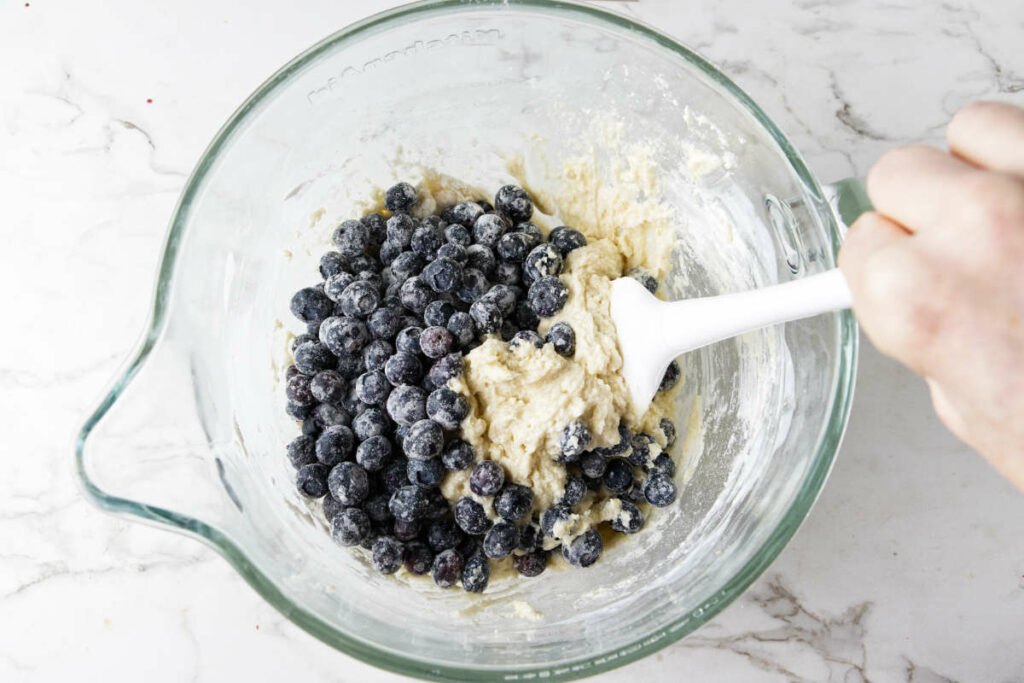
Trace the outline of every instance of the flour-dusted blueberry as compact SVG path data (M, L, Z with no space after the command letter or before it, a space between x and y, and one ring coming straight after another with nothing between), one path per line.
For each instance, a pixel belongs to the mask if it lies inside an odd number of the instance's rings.
M419 382L423 376L423 368L421 362L415 354L399 351L386 361L384 371L386 377L394 386L405 385L413 385Z
M490 559L500 559L508 556L519 544L519 528L513 523L506 520L499 520L487 532L483 541L483 554Z
M333 232L332 239L338 251L344 256L352 258L363 254L369 244L369 232L366 226L356 220L345 220Z
M360 279L353 282L346 287L342 293L338 302L341 308L343 315L354 318L364 318L368 316L379 307L381 298L379 288L373 281Z
M430 359L436 360L446 355L452 351L454 346L454 339L451 333L444 327L437 325L425 328L420 337L420 342L421 352Z
M422 333L422 328L418 326L407 326L398 333L395 340L395 345L398 352L409 354L414 356L421 353L421 348L419 342L419 338Z
M562 535L562 528L571 518L573 513L568 505L557 504L544 511L541 515L540 521L541 527L545 535L553 538Z
M541 317L550 317L556 314L564 307L569 295L568 288L555 276L545 276L533 282L530 287L528 296L530 305L534 312Z
M387 418L384 412L378 407L367 407L359 412L352 420L351 427L353 432L359 441L364 441L375 436L387 435L389 426Z
M388 397L386 404L388 415L399 425L408 427L417 421L427 418L425 406L427 394L421 387L410 385L403 385L395 388Z
M469 314L473 319L476 328L480 334L489 334L498 332L501 328L503 318L500 310L495 303L479 300L470 305Z
M389 218L386 225L387 241L405 249L409 248L413 234L417 227L415 219L406 214L400 213Z
M489 582L490 574L490 565L486 557L476 555L465 558L464 567L462 573L462 584L465 591L472 593L480 593L484 592Z
M626 491L632 483L633 479L633 465L627 458L615 457L608 460L603 479L605 487L613 493L621 493Z
M358 544L370 533L371 521L369 517L363 510L356 507L344 507L331 521L331 535L336 542L344 546L353 546Z
M489 287L489 283L484 273L477 269L472 267L466 267L463 271L462 283L456 291L456 295L458 299L470 305L485 294Z
M450 517L451 511L451 504L438 487L427 488L428 509L426 517L427 522L435 522Z
M393 213L403 212L406 213L411 212L416 203L417 195L416 189L410 184L406 182L400 182L386 189L384 203L387 210Z
M521 187L511 184L500 187L494 198L494 207L517 223L529 220L533 212L533 204L528 194Z
M290 344L290 350L294 353L299 346L307 342L314 341L318 341L318 335L306 333L302 333L293 338ZM290 371L294 368L294 372L298 372L298 368L293 365L288 367L288 371ZM287 375L285 379L290 379L291 375Z
M577 230L564 226L554 228L550 233L547 240L557 248L563 257L567 256L570 252L587 244L587 240L583 234Z
M513 315L513 319L516 325L521 329L531 329L535 330L539 324L539 318L530 305L528 301L522 300L517 303L515 311Z
M340 502L345 505L354 506L361 504L368 496L370 487L369 476L365 469L354 462L347 461L339 463L332 468L328 476L328 484L331 494Z
M624 422L620 421L618 428L618 434L619 440L617 443L604 447L594 449L597 454L605 458L622 455L626 454L631 445L632 439L632 434Z
M291 441L287 447L287 457L292 466L297 469L310 464L317 462L315 452L316 439L308 435L300 435Z
M673 360L669 365L666 370L659 386L659 391L667 391L674 387L680 379L681 373L679 365L677 361Z
M431 570L431 575L436 585L442 588L449 588L455 585L461 578L464 567L464 557L456 550L452 549L448 549L436 555Z
M367 228L370 245L374 247L380 246L386 239L387 235L386 226L386 221L382 215L378 213L371 213L361 217L360 222Z
M510 232L503 235L498 242L496 246L496 250L499 257L505 262L513 264L522 264L532 247L530 237L520 232Z
M403 283L410 278L420 274L425 264L424 259L419 255L411 251L407 251L396 257L389 267L395 278L395 281Z
M493 274L497 264L497 260L492 249L486 245L480 244L474 244L467 248L467 268L479 270L485 277L489 277Z
M527 237L529 242L530 250L543 242L544 238L542 230L535 224L529 221L524 221L516 224L513 229L514 232L521 233Z
M371 339L369 331L364 322L355 318L333 316L323 321L320 330L320 341L335 355L346 353L356 354L360 352L365 345Z
M617 496L623 500L638 505L648 502L644 493L644 487L647 481L641 476L634 476L633 482L627 490Z
M343 398L347 389L347 384L342 376L335 369L327 369L316 374L309 383L309 390L316 401L331 403L337 403Z
M641 467L647 466L650 459L650 445L655 441L649 434L640 433L633 436L631 440L631 447L627 455L627 457L634 466Z
M387 239L380 247L378 257L383 266L390 266L398 256L404 252L404 247L400 244Z
M422 419L410 425L409 432L402 441L403 451L410 460L427 460L439 457L443 449L444 442L443 431L440 425L430 419Z
M361 402L370 405L383 405L390 393L392 387L384 373L385 372L379 371L368 372L361 375L357 378L354 384L356 395Z
M559 443L560 451L560 456L557 460L565 463L577 461L590 445L591 435L589 428L586 423L580 420L575 420L566 425L562 432Z
M420 521L426 514L429 504L424 488L410 484L397 489L393 494L389 502L389 508L394 518L406 521Z
M445 470L440 459L436 458L431 460L415 460L409 459L407 467L407 476L412 483L422 487L430 487L439 485L443 481L445 474Z
M454 509L454 518L456 523L462 531L469 535L478 536L484 534L489 527L490 522L482 505L468 496L457 500Z
M627 501L621 501L621 509L618 515L610 521L611 528L617 532L631 534L638 532L643 526L645 519L644 514L637 505Z
M450 318L456 312L455 308L449 301L437 300L430 303L424 311L424 322L429 326L445 326Z
M562 496L558 502L561 504L571 507L582 501L588 489L586 484L583 478L576 475L569 474L566 478Z
M519 575L528 578L539 576L546 569L548 561L549 554L541 549L523 554L512 556L513 566Z
M510 316L514 311L517 300L516 290L507 285L499 284L495 284L480 298L480 301L491 303L497 306L503 317Z
M427 416L445 430L457 430L469 412L469 406L466 398L453 390L442 386L429 394L426 404Z
M443 258L448 259L462 266L466 264L468 260L468 255L465 247L459 244L455 244L448 242L439 247L437 251L437 259Z
M415 276L406 280L403 284L400 291L400 297L402 304L409 310L421 315L426 307L437 296L431 288L420 276Z
M435 293L453 292L457 290L463 281L463 265L452 259L445 257L438 257L424 268L420 277Z
M644 489L645 496L650 504L656 507L666 507L675 501L677 493L677 489L673 480L664 474L656 473L652 473L647 482Z
M662 418L659 423L659 427L663 434L666 442L664 448L667 451L671 449L675 443L677 434L674 422L668 418Z
M472 230L473 238L477 245L482 245L491 249L495 248L503 235L509 230L510 226L506 219L499 214L491 213L480 216L475 222ZM471 263L473 257L470 255ZM491 255L493 259L493 251ZM486 273L486 269L482 269Z
M356 388L354 382L350 386L349 390L345 397L340 404L345 411L351 415L357 415L367 408L368 406L360 401L356 392Z
M286 412L289 416L298 421L307 421L313 414L313 405L301 405L286 401ZM304 425L303 433L307 433Z
M411 573L415 575L424 575L429 572L432 566L434 558L434 553L426 544L418 541L413 541L406 544L404 548L404 566Z
M629 269L627 275L641 283L649 292L653 294L657 291L659 284L656 278L646 270L639 267Z
M463 536L457 525L452 520L441 520L433 523L428 527L427 534L427 541L430 547L436 552L440 552L444 550L455 548L461 543Z
M389 521L392 517L389 508L390 493L385 492L382 492L371 495L364 503L362 508L373 522L379 523Z
M459 224L454 224L448 226L445 230L445 237L449 243L463 247L468 247L472 242L472 236L466 226Z
M422 529L423 524L421 520L410 520L394 519L391 523L391 530L396 538L404 542L412 541L418 538Z
M334 362L335 367L341 376L348 380L353 380L366 370L364 361L361 353L341 353L336 358Z
M361 442L357 448L355 457L357 463L369 472L377 472L383 469L391 457L391 443L384 435L373 435Z
M322 509L325 520L330 523L336 515L340 513L345 507L330 495L325 495L322 499Z
M394 457L384 468L381 473L381 483L385 491L389 496L402 487L409 485L407 474L407 460L403 457Z
M649 472L661 474L671 479L675 476L676 470L676 465L669 454L663 452L653 459L649 466Z
M460 348L464 348L470 344L475 340L477 333L476 325L471 315L466 312L456 311L449 319L446 325L446 329L451 332L456 343Z
M521 283L521 269L519 265L500 259L494 271L493 278L496 283L506 285L515 285Z
M332 315L334 304L324 292L315 287L307 287L297 291L293 296L290 303L290 310L302 323L311 323L320 322Z
M426 376L420 381L419 386L425 391L429 394L438 388L430 378L429 376Z
M325 294L333 301L340 305L345 290L352 284L357 281L357 276L346 272L342 272L331 276L326 280L324 290Z
M494 504L495 512L504 519L513 521L521 519L527 515L533 507L534 493L530 487L513 483L507 483L495 497Z
M303 374L297 374L287 381L285 388L285 394L289 402L299 406L313 406L317 401L311 390L311 378Z
M352 258L349 265L351 272L357 274L357 279L366 279L366 272L380 273L382 266L379 260L367 254L361 254Z
M355 437L351 429L343 425L335 425L324 430L317 440L316 447L316 457L319 462L329 467L333 466L351 458L355 449Z
M326 280L337 274L346 272L348 265L348 258L336 251L327 251L320 257L318 269L322 277Z
M380 339L389 340L393 339L400 329L401 321L401 315L395 310L391 308L380 308L372 313L367 322L367 327L374 336Z
M436 258L438 249L445 243L445 238L441 229L429 224L423 224L415 230L412 236L410 244L411 250L427 261Z
M533 552L542 548L544 535L538 523L528 522L520 526L520 540L518 546L518 550L525 552Z
M395 352L393 345L389 342L383 339L373 339L362 351L363 362L367 372L382 371L386 362Z
M514 334L512 338L509 342L510 349L515 350L522 348L533 347L537 349L541 349L544 343L540 336L535 332L531 330L523 330Z
M308 498L320 498L327 494L328 490L327 478L329 471L328 467L320 463L314 463L301 466L296 473L296 484L300 494Z
M576 349L576 339L574 330L570 325L564 322L559 322L550 327L545 337L546 341L552 344L555 351L560 355L566 357L573 357Z
M330 403L321 403L314 408L312 420L321 430L337 425L348 426L351 420L350 415L343 408L336 404Z
M475 460L475 454L471 445L467 442L461 439L457 439L447 444L442 453L441 460L445 468L451 471L463 470L471 466Z
M447 213L449 222L458 224L466 228L471 228L479 217L484 214L484 209L474 202L463 202L452 207Z
M374 541L372 548L372 562L374 567L382 574L393 574L401 567L403 560L403 545L398 539L391 536L381 536Z
M481 496L493 496L499 492L505 483L505 472L500 464L491 460L485 460L475 466L469 478L469 485L472 492Z
M563 261L561 254L555 246L548 243L542 243L532 249L527 256L524 262L523 275L524 283L530 284L543 277L556 276L561 272Z
M600 557L603 551L603 541L599 532L595 529L590 529L572 540L568 547L563 544L562 551L563 558L574 567L583 568L593 565Z
M585 476L592 478L599 478L603 477L607 468L607 459L596 451L589 451L582 454L579 460L580 468Z

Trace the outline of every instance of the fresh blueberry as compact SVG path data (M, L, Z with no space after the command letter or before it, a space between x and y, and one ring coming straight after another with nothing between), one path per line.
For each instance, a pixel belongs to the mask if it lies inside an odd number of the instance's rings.
M314 341L318 341L318 334L301 333L293 338L290 344L290 349L293 353L299 346L307 342ZM298 369L293 365L288 367L288 371L294 372L298 372ZM291 375L287 375L285 379L290 379Z
M546 341L551 343L558 354L565 357L571 357L575 354L576 342L575 333L572 327L568 324L564 322L560 322L551 326L546 335Z
M463 265L453 259L445 257L438 257L424 268L420 279L436 293L453 292L459 288L463 279Z
M498 190L495 196L494 205L497 210L507 215L516 223L528 221L533 212L532 202L528 194L520 187L513 185L505 185Z
M620 421L618 428L618 433L619 439L618 443L604 447L595 449L595 452L599 455L606 458L614 456L624 455L632 444L632 435L625 423Z
M456 311L449 319L446 325L446 329L451 332L455 341L459 347L465 347L470 344L475 340L477 333L476 327L473 318L469 313Z
M538 550L524 554L512 556L513 566L519 575L528 578L539 576L546 568L548 560L548 553L542 550Z
M295 405L305 407L313 406L317 401L311 390L311 378L303 374L297 374L288 380L285 387L285 393L289 402Z
M430 359L438 359L453 351L454 339L452 335L445 327L439 326L431 326L422 331L419 341L422 353Z
M523 330L516 333L509 342L510 349L514 350L531 346L538 349L542 348L544 343L540 336L535 332L531 330Z
M334 307L333 303L325 293L316 287L307 287L296 292L293 296L290 303L290 310L299 320L305 323L311 323L320 322L332 315Z
M336 542L344 546L353 546L359 544L370 533L371 521L368 515L361 509L354 507L344 507L331 521L331 535Z
M369 244L369 232L366 226L356 220L345 220L333 231L332 240L340 253L347 257L355 257L363 254Z
M421 520L427 513L429 502L423 488L415 485L407 485L395 490L389 502L389 508L393 516L397 519L409 522Z
M410 460L428 460L436 458L440 455L443 449L443 432L441 426L429 419L422 419L412 424L402 442L403 451Z
M327 477L328 477L329 468L321 463L312 463L299 468L296 474L296 482L299 492L304 496L310 498L319 498L324 496L328 491Z
M494 502L495 512L505 520L519 520L528 514L532 508L534 497L532 489L527 486L508 482L497 495Z
M342 408L350 415L358 415L369 406L360 401L356 392L355 382L353 382L350 386L348 393L341 403Z
M677 434L675 424L668 418L662 418L659 423L659 427L663 433L666 443L664 449L666 451L671 450L676 440L676 436Z
M454 509L454 518L456 523L462 531L469 535L478 536L484 534L489 526L490 522L482 505L471 498L463 497L456 502Z
M367 322L367 327L373 336L380 339L389 340L393 339L400 329L401 318L398 312L390 308L380 308L371 314Z
M371 213L361 217L360 222L367 228L370 245L375 247L379 246L385 241L387 236L386 227L386 221L382 215L378 213Z
M287 457L292 466L297 469L316 462L315 448L316 440L312 437L308 435L300 435L291 441L287 447ZM471 450L469 455L473 456Z
M384 435L374 435L363 441L357 448L355 457L357 463L369 472L381 471L391 456L391 443Z
M518 302L513 316L514 323L522 329L531 329L535 330L539 324L539 318L530 305L528 301L523 300Z
M496 250L498 255L503 261L514 265L523 263L527 255L531 248L531 242L528 236L520 232L510 232L502 235L496 246Z
M569 295L568 288L555 276L546 276L538 279L530 286L528 297L531 308L539 317L550 317L556 314L564 307Z
M356 415L352 422L352 429L355 435L361 442L376 436L386 435L388 428L388 421L383 411L377 407L367 407Z
M344 409L337 405L332 403L321 403L314 408L312 419L321 430L337 425L348 426L350 422L350 416Z
M409 385L403 385L395 388L388 397L386 404L388 414L397 424L408 427L417 421L427 418L425 406L427 394L421 387Z
M463 272L462 283L456 291L456 295L458 299L470 305L488 291L489 284L484 273L477 269L472 267L466 267Z
M407 326L396 335L395 344L398 352L404 353L415 356L421 353L421 348L419 342L419 338L422 333L422 328L418 326Z
M631 448L627 456L629 460L634 466L643 467L647 465L650 458L650 446L654 441L653 437L647 434L640 433L632 437L631 442Z
M394 276L396 282L404 283L408 279L417 275L422 271L424 264L423 258L414 252L408 251L397 256L391 264L390 269Z
M581 469L586 476L592 478L599 478L603 477L607 467L607 462L606 458L596 451L590 451L582 454L579 461Z
M466 398L458 393L446 387L440 387L429 394L426 404L426 410L428 417L444 429L451 430L458 429L461 423L469 413L469 406Z
M491 248L482 244L474 244L467 248L466 252L467 256L467 268L479 270L485 277L489 277L493 274L497 264L497 260Z
M341 272L330 277L325 281L324 291L328 298L340 305L345 290L352 284L358 281L356 276L346 272Z
M386 379L396 386L403 385L413 385L419 382L423 376L423 367L417 356L407 352L399 351L386 361L384 368Z
M316 441L316 456L318 461L328 467L332 467L352 457L355 447L355 437L351 429L343 425L336 425L326 428Z
M465 561L462 573L462 584L465 591L473 593L480 593L484 592L488 584L490 576L490 565L486 557L478 555L468 557Z
M401 303L409 310L421 315L426 307L435 297L435 293L427 283L419 276L414 276L405 281L401 286L400 295Z
M463 536L457 525L453 521L445 520L432 523L429 527L427 533L427 541L430 547L436 552L440 552L444 550L455 548L461 543Z
M644 515L638 506L628 501L621 501L621 512L610 521L611 528L617 532L631 534L635 533L641 529L644 523Z
M659 284L656 278L643 268L636 267L628 271L627 275L641 283L649 292L653 294L657 291Z
M431 575L436 585L442 588L449 588L453 586L458 582L462 575L464 567L464 561L463 556L453 549L449 549L441 552L435 557L431 571Z
M363 358L361 354L356 354L344 353L338 355L335 362L335 366L340 375L346 379L353 380L366 370Z
M664 507L669 505L675 501L677 493L676 487L672 479L663 474L657 473L653 473L648 479L644 489L645 496L650 504L656 507Z
M472 465L475 459L475 455L471 445L466 441L459 439L451 442L446 446L442 454L441 461L446 469L453 471L466 469Z
M409 459L407 467L407 476L412 483L423 487L437 486L443 481L445 474L445 470L440 459L437 458L429 460L417 460Z
M574 475L567 475L562 496L558 503L571 507L582 501L588 489L586 484L582 477Z
M555 537L559 526L569 521L572 515L572 511L569 506L561 504L556 504L542 513L540 520L541 527L547 537Z
M309 405L299 405L288 401L290 402L286 402L286 413L291 417L297 421L306 421L312 424L312 423L309 419L313 413L313 406ZM307 433L304 427L303 433Z
M445 326L450 318L456 311L455 307L449 302L441 300L437 300L429 303L424 312L424 322L429 326Z
M372 548L372 562L374 567L382 574L392 574L396 572L402 564L403 560L403 547L401 542L397 539L391 536L381 536L374 541Z
M413 233L415 232L417 226L415 220L410 216L403 213L399 213L394 215L388 219L386 226L387 238L387 242L394 244L406 249L410 246Z
M371 339L369 331L364 322L355 318L343 317L329 317L321 323L320 334L320 340L333 354L338 355L345 353L355 354L360 352L365 345Z
M483 541L483 552L486 557L493 559L500 559L506 557L519 545L519 528L513 523L506 520L499 520L487 532Z
M528 239L531 251L536 246L544 242L543 233L539 227L530 221L524 221L516 224L513 231L524 234Z
M590 445L591 435L589 428L584 422L577 420L567 424L563 431L559 442L561 455L558 459L559 462L576 462Z
M346 382L337 371L332 369L327 369L316 374L309 383L308 387L311 394L314 399L321 402L334 403L339 402L344 396L347 390ZM288 400L296 400L290 396Z
M529 253L524 261L523 278L525 283L531 283L543 277L556 276L561 272L563 261L561 254L555 246L548 243L543 243L533 248Z
M361 254L351 259L349 266L351 272L357 274L357 279L367 279L366 272L379 273L383 265L379 261L379 260L367 254Z
M557 248L563 257L567 256L570 252L587 244L587 240L583 234L577 230L564 226L554 228L550 233L547 240Z
M605 487L613 493L622 493L626 491L632 483L633 477L633 465L627 458L616 457L608 460L603 479Z
M322 499L322 509L325 520L330 523L336 515L340 513L345 507L331 496L326 494Z
M494 249L503 235L507 232L510 226L506 220L498 214L489 213L481 216L475 221L472 231L473 237L477 245L482 245L490 249ZM470 263L474 257L470 253ZM490 252L492 258L493 260L493 252ZM486 271L486 269L480 269Z
M387 464L382 472L381 479L385 492L390 496L391 494L410 483L407 476L407 461L403 458L396 458Z
M407 213L412 210L416 202L417 194L415 188L410 184L406 182L400 182L388 188L385 194L385 208L392 213L403 212Z
M473 319L476 328L480 334L488 334L497 332L500 330L503 320L500 310L496 304L486 301L478 300L470 306L469 314Z
M341 308L343 315L355 318L364 318L368 316L379 307L381 299L379 289L372 281L364 280L356 280L347 286L342 293L338 302Z
M391 524L391 529L395 537L402 541L411 541L416 539L419 535L422 528L422 521L418 520L409 521L400 519L394 519Z
M457 245L463 247L468 247L472 242L472 238L470 233L466 226L459 224L454 224L448 226L445 230L445 237L450 244Z
M503 317L511 315L514 311L517 301L516 290L508 285L494 284L480 299L480 301L495 304Z
M445 238L442 231L438 228L429 224L425 224L415 230L412 236L410 244L412 251L428 261L434 259L437 255L438 250L445 242Z
M319 271L322 277L326 280L339 273L345 272L348 266L348 258L336 251L327 251L321 257L319 263Z
M469 485L472 492L481 496L493 496L499 492L505 483L505 473L500 464L491 460L485 460L476 465L469 477Z
M461 267L465 265L468 260L468 256L465 247L457 244L447 243L438 248L436 260L444 259L454 263L459 267L459 271L458 280L461 281ZM453 286L451 291L457 287L457 283Z
M594 529L590 529L574 539L567 548L563 543L562 550L563 558L572 566L581 568L590 566L598 560L603 550L603 542L600 533Z
M363 403L370 405L383 405L390 393L391 386L384 372L379 371L368 372L361 375L357 378L354 385L357 398Z
M369 477L365 469L353 462L341 462L332 468L328 476L328 484L331 494L342 504L351 506L358 505L366 499L369 493Z
M404 247L400 244L387 240L380 246L379 253L379 259L383 266L390 266L398 256L404 252Z
M674 387L679 380L681 375L680 367L677 361L673 360L668 366L659 386L659 391L666 391Z
M452 207L447 212L447 218L441 216L450 223L456 223L466 228L471 228L479 217L484 214L484 209L474 202L463 202Z
M375 339L365 346L362 352L364 366L368 372L382 371L386 362L394 353L394 348L391 343L383 339Z

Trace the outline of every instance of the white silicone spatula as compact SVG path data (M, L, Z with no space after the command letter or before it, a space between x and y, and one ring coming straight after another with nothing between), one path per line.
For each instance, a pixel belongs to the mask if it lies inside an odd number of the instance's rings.
M734 294L669 302L657 299L634 278L624 277L612 282L611 312L624 362L623 373L635 406L643 411L652 400L668 365L676 356L709 344L767 326L847 308L852 305L852 296L844 276L838 268L782 284Z

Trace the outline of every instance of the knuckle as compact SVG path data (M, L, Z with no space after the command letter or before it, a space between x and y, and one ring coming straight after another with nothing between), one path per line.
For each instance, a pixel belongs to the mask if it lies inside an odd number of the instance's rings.
M1024 184L1005 174L988 171L981 171L965 182L963 207L966 217L974 224L1001 226L1020 226L1024 221Z

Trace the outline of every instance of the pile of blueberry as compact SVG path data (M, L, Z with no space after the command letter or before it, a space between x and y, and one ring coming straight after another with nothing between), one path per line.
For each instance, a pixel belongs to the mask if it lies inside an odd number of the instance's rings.
M462 584L466 591L483 592L491 574L488 560L510 556L521 576L538 576L548 564L542 541L590 488L605 487L622 498L626 521L611 524L616 530L633 533L644 523L637 501L667 506L675 497L671 461L666 454L649 462L640 456L653 438L621 428L622 442L616 447L586 451L590 436L585 425L575 423L566 427L562 459L572 470L561 502L534 519L532 489L506 479L502 466L477 454L457 433L469 410L467 399L446 386L464 371L464 356L488 335L498 335L510 345L551 343L555 351L570 358L575 352L575 333L565 322L553 325L543 340L537 332L539 318L555 315L565 304L569 293L558 277L567 253L586 244L583 234L569 227L557 227L546 236L532 221L533 204L525 190L508 184L498 191L493 205L485 201L461 203L421 220L410 215L418 196L411 184L400 183L386 190L385 206L391 217L375 213L340 223L331 237L336 248L320 258L321 283L296 291L289 308L308 328L292 342L294 363L286 371L287 413L301 424L301 433L286 448L301 495L323 499L323 511L337 543L371 549L374 567L388 575L403 565L413 574L429 574L440 587ZM468 497L449 502L438 489L448 471L471 469L470 488L478 496L492 496L500 520L492 524L480 503ZM601 536L595 531L580 536L561 552L572 565L589 566L601 554ZM663 386L678 380L678 368L670 369ZM647 469L647 480L634 476L633 464ZM674 434L670 421L662 430Z

